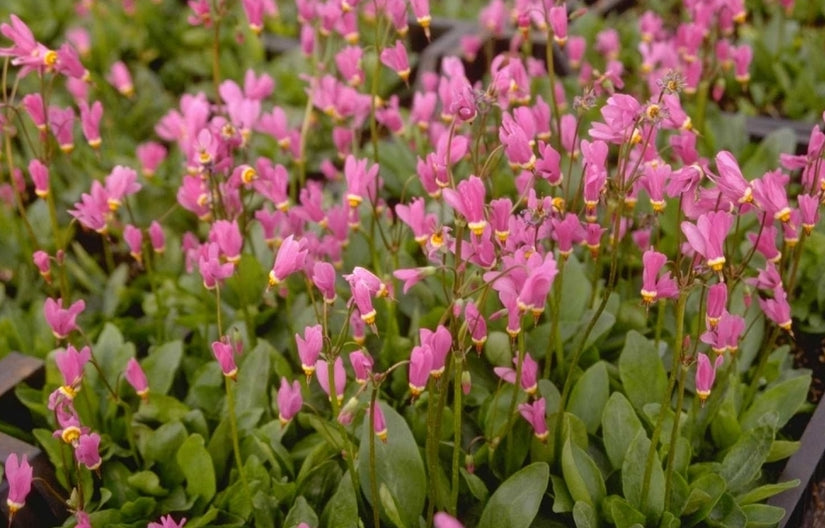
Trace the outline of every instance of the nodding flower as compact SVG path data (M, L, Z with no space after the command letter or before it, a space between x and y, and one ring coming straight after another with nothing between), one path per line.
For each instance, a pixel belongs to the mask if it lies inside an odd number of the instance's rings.
M364 81L364 73L361 66L361 62L363 54L363 49L358 46L346 46L335 55L335 63L340 73L350 86L357 87Z
M308 253L303 240L296 241L293 235L290 235L282 241L275 258L272 269L269 274L269 288L276 287L290 275L295 272L303 268Z
M525 353L522 366L521 388L529 395L534 395L538 388L537 382L538 372L538 363L533 359L529 353ZM517 373L515 369L507 367L495 367L494 371L500 378L509 383L514 384L516 380ZM513 358L514 365L518 365L518 358Z
M523 403L518 406L518 410L522 416L533 428L534 434L540 441L545 442L548 436L548 430L546 420L546 401L544 396L530 403Z
M375 400L370 407L373 418L373 429L375 434L383 443L387 443L388 431L384 415L379 402Z
M81 128L89 146L95 149L99 148L102 142L99 129L103 113L103 107L100 101L95 101L90 107L86 101L80 101L79 106L80 112Z
M91 360L91 349L87 346L78 350L70 344L66 349L58 351L55 355L55 362L63 378L64 384L57 390L67 399L72 400L80 389L85 365Z
M44 316L51 329L54 336L58 339L65 339L73 330L77 329L76 318L85 308L85 303L82 299L77 301L67 308L63 309L63 298L55 299L49 298L45 301L43 309Z
M248 20L249 28L258 36L263 29L263 18L265 14L274 16L277 12L277 7L273 0L242 0L242 6Z
M132 97L135 90L131 75L126 65L122 61L118 61L112 64L109 74L107 76L107 80L115 87L118 92L127 97Z
M786 189L789 181L789 177L780 171L770 171L752 182L753 196L754 201L761 209L765 211L766 215L776 220L786 223L791 220L791 209L788 203L788 199Z
M316 363L323 347L323 330L321 324L317 324L313 326L307 326L304 330L304 335L302 338L298 333L294 336L296 341L298 354L301 361L303 371L309 380L315 370Z
M470 300L465 304L465 319L472 341L476 348L477 353L481 354L481 350L487 339L487 323L474 301Z
M649 306L657 300L661 298L672 298L678 296L679 291L676 282L671 276L670 270L660 277L659 274L667 259L666 255L650 249L643 253L643 282L641 292L642 299L644 304Z
M440 324L435 331L425 328L420 329L419 334L421 345L430 348L432 358L430 374L437 379L443 374L446 364L446 359L452 345L452 335L448 329Z
M374 362L372 357L366 349L359 349L349 354L348 358L354 370L356 382L362 385L366 383L371 376Z
M231 343L230 344L226 338L212 343L212 347L213 353L219 364L224 375L224 376L236 381L238 369L234 358L235 350Z
M413 347L410 355L408 379L410 380L408 384L413 398L415 398L425 390L432 368L433 355L432 350L429 346L421 345Z
M467 221L467 225L473 234L481 237L487 224L484 211L486 190L484 184L480 178L472 174L467 180L463 180L459 182L455 190L447 188L443 189L443 195L445 200L454 210L462 215Z
M560 6L554 6L549 9L547 15L549 24L553 33L553 39L560 48L564 48L567 42L568 26L568 18L566 5L562 5Z
M722 355L718 355L712 365L707 355L703 353L699 353L697 360L697 367L695 379L696 392L703 406L709 396L715 379L716 371L725 359Z
M149 384L145 373L140 365L135 358L130 358L125 371L125 377L127 381L135 390L138 395L144 400L148 399L149 391Z
M339 404L343 401L343 397L346 383L346 373L341 356L338 356L333 363L333 379L335 396ZM327 395L332 399L332 391L330 386L329 371L328 372L329 365L327 361L323 359L319 359L316 363L317 379L322 388Z
M718 273L722 270L726 261L724 254L724 243L733 222L733 215L725 211L711 211L699 217L695 225L687 221L682 222L681 228L693 250L704 257L709 268Z
M50 176L48 168L36 158L30 161L28 168L31 178L35 186L35 194L41 198L45 198L48 196L50 188Z
M714 180L723 196L739 204L750 203L753 199L753 190L750 183L744 178L738 163L734 156L729 151L721 151L716 156L716 164L719 175Z
M284 377L282 377L277 397L279 420L282 426L286 426L291 420L300 410L303 404L300 381L296 380L291 383Z
M785 330L791 335L793 335L792 327L791 308L787 299L787 295L781 284L773 290L773 298L764 299L760 296L759 304L766 317Z
M708 289L706 316L706 324L711 328L715 327L726 310L728 294L728 288L727 284L721 282L715 284Z
M397 40L394 46L386 48L381 52L380 57L381 63L396 72L401 79L407 84L410 74L410 67L406 49L402 40Z
M27 497L30 492L33 478L33 468L28 462L26 454L20 458L14 453L10 453L4 463L4 469L8 485L8 493L6 501L10 516L9 522L11 526L12 519L16 512L23 508Z
M351 155L346 158L344 169L344 174L347 184L347 190L346 199L351 208L357 208L364 198L374 198L377 182L379 168L378 164L373 164L368 171L367 167L368 159L363 159L359 160Z

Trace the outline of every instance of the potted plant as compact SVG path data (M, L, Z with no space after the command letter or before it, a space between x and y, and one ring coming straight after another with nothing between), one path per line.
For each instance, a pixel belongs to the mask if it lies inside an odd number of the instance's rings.
M822 202L821 152L780 160L754 148L699 150L683 104L687 78L673 69L637 93L614 66L583 78L584 87L558 78L551 45L543 61L516 47L490 57L489 71L472 84L460 59L447 57L412 90L403 32L408 23L406 3L301 3L278 24L296 23L304 61L276 59L268 73L243 69L274 3L254 2L175 5L200 40L207 70L180 94L157 96L151 67L143 79L126 75L141 63L88 68L74 47L38 40L23 18L11 16L1 25L8 66L2 87L4 160L9 174L3 220L10 228L7 326L18 320L30 330L5 346L25 342L47 359L46 385L15 391L37 421L33 435L52 463L70 515L65 526L405 526L656 525L776 525L786 511L764 500L800 482L777 479L769 463L785 460L800 446L784 426L805 407L811 372L795 367L784 341L793 333L791 307ZM565 5L515 12L517 26L545 31L547 42L571 46ZM6 463L10 511L25 509L28 462L17 455ZM169 99L178 101L139 130L124 130L131 112ZM482 15L491 23L508 23L505 5L494 2ZM144 21L163 20L169 4L139 6ZM421 28L432 22L426 1L408 6ZM84 23L99 25L100 7ZM80 85L88 70L96 85ZM77 108L80 128L68 116Z

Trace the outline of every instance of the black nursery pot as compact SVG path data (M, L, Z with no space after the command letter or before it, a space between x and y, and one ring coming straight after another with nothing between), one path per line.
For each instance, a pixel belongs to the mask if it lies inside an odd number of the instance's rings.
M67 518L68 512L63 502L49 490L61 490L56 481L53 468L46 454L37 447L0 432L0 461L4 462L12 452L20 456L25 455L33 469L34 481L29 495L26 500L26 506L15 514L15 526L35 528L59 525ZM42 361L19 353L12 353L0 360L0 421L9 424L25 431L30 431L32 427L31 417L27 409L19 402L14 393L15 387L23 383L35 387L42 387L45 380L45 368ZM4 479L0 485L0 526L7 526L9 513L6 500L9 492L8 482Z
M793 528L803 526L822 526L813 519L818 518L824 519L819 490L825 480L825 399L822 392L825 387L825 336L797 332L796 344L798 348L797 362L813 371L813 391L820 399L813 414L805 427L800 439L801 447L787 462L778 479L781 482L799 479L800 483L797 487L786 491L769 499L768 504L783 508L786 512L778 528Z

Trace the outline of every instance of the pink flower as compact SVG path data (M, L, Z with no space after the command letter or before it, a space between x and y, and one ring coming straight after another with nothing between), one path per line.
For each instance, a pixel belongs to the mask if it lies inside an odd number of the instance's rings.
M435 378L439 378L443 374L446 364L446 359L452 345L452 336L449 330L440 324L435 331L425 328L419 329L419 336L421 345L430 348L432 358L430 374Z
M560 162L560 154L548 143L539 142L539 152L540 156L536 163L535 168L536 174L542 178L550 184L554 186L560 185L563 179L563 175L561 171Z
M766 317L783 329L792 334L792 326L791 309L787 299L787 295L782 286L780 285L773 291L773 298L764 299L760 296L759 300L759 304Z
M719 174L715 181L722 194L730 200L741 204L751 202L753 198L751 185L744 177L739 167L738 163L731 153L727 151L721 151L716 156L716 163Z
M36 158L29 161L28 169L35 187L35 194L41 198L45 198L49 195L50 181L50 177L48 168Z
M141 185L137 181L137 174L135 170L124 166L119 165L114 167L105 180L105 189L107 196L107 201L110 211L116 211L122 205L122 201L128 196L134 194L141 189Z
M81 434L78 439L75 448L75 456L78 462L84 465L91 470L95 470L99 468L102 462L99 452L99 446L101 438L96 432L89 434Z
M212 225L209 235L209 241L217 244L220 249L221 255L230 263L237 264L240 260L240 255L243 244L243 240L236 220L231 221L223 220L217 220Z
M80 389L85 364L91 359L91 350L88 346L84 347L79 351L70 344L66 349L57 351L55 355L55 362L64 380L64 384L59 389L60 393L71 401L76 394Z
M515 301L520 314L530 310L535 318L543 312L548 295L558 271L553 254L549 253L542 258L538 253L534 253L526 262L527 270L527 275L522 285L519 289Z
M157 221L153 221L150 225L149 232L150 242L154 251L157 253L162 254L165 250L165 236L162 228Z
M546 441L548 435L548 431L546 419L546 402L544 396L531 403L521 403L518 407L520 413L534 429L535 436L542 442Z
M132 97L134 94L134 87L130 73L126 65L122 61L118 61L112 64L109 74L107 76L107 80L116 88L118 92L127 97Z
M644 305L652 305L657 299L664 298L672 298L678 296L678 287L669 270L660 278L659 273L667 260L666 255L650 249L643 253L643 282L641 292Z
M533 395L537 390L538 363L533 359L529 353L525 353L522 365L521 387L528 395ZM494 371L500 378L509 383L513 384L516 382L517 370L507 367L495 367ZM513 358L514 365L518 364L518 358Z
M237 378L238 369L234 358L235 352L234 347L225 338L223 339L212 343L212 347L213 353L219 364L224 375L234 380Z
M337 296L335 288L336 274L334 266L328 262L318 261L313 265L313 271L312 280L314 284L321 292L326 303L333 304Z
M743 84L747 83L750 79L749 69L753 54L751 47L748 44L744 44L732 49L732 59L734 63L735 78L739 83Z
M557 242L560 255L562 259L567 258L572 252L574 243L575 245L585 239L585 231L577 215L567 212L562 221L557 218L551 218L552 232L552 238Z
M150 177L154 176L155 172L159 165L163 162L167 155L167 151L165 147L159 143L150 141L139 145L136 150L137 157L141 165L142 173L145 177Z
M176 522L171 515L167 515L163 517L162 516L159 523L155 522L152 522L147 525L147 528L183 528L186 522L186 518L181 519L180 523Z
M403 293L406 294L413 286L421 281L425 278L432 275L435 271L435 267L430 266L429 267L402 269L394 270L393 275L395 278L404 282L403 289Z
M370 410L373 415L373 429L375 434L382 442L386 443L387 441L388 432L384 415L379 402L375 401L370 407Z
M697 360L697 369L695 378L696 392L703 405L710 394L715 379L716 371L725 359L722 355L718 355L715 360L712 366L707 355L703 353L699 353Z
M428 346L421 345L413 347L410 357L409 370L408 376L409 382L409 387L414 398L426 389L427 382L432 368L432 349Z
M32 32L26 24L15 15L13 13L10 17L12 24L0 24L0 32L14 43L11 48L0 48L0 56L13 57L11 64L17 66L22 66L20 73L21 78L33 70L41 71L52 68L57 60L57 53L47 48L35 40Z
M9 511L11 517L24 506L26 498L30 491L33 478L33 470L28 461L26 455L19 459L17 454L11 452L8 456L4 464L5 475L8 482L8 489L7 504Z
M304 338L297 334L295 336L298 354L301 360L303 370L307 378L311 377L315 370L315 366L323 347L323 330L321 324L311 326L307 326L304 330Z
M144 400L148 399L149 387L147 378L142 368L135 358L130 358L125 371L125 377L128 382L135 390L138 395Z
M375 198L375 194L379 167L377 164L373 164L368 171L367 167L368 159L363 159L359 160L351 155L346 158L344 169L344 174L347 184L347 189L346 200L352 209L357 208L364 198Z
M350 86L357 87L364 81L364 73L361 66L361 62L363 54L363 49L358 46L347 46L337 53L335 57L335 62L338 69L342 76Z
M714 352L721 354L727 350L734 354L738 348L739 339L745 330L745 320L741 316L729 314L728 312L724 312L718 319L718 323L701 336L700 340L705 343L710 345Z
M682 222L681 228L692 248L706 259L707 266L716 272L720 272L725 264L724 247L725 239L733 222L733 215L724 211L713 211L699 216L695 225L686 221Z
M202 245L197 259L198 269L202 277L204 287L211 291L219 286L223 281L233 275L235 267L231 262L222 262L220 258L220 249L217 243L209 243Z
M354 370L356 382L362 385L366 383L372 374L373 364L373 359L366 349L359 349L349 354L348 358Z
M380 59L383 64L397 73L404 82L408 82L410 74L410 67L405 46L401 40L397 40L394 46L386 48L381 52Z
M46 130L48 121L46 110L42 99L39 93L28 94L23 97L21 101L26 112L32 120L37 128L42 132Z
M129 248L130 254L138 263L142 263L142 251L143 235L140 229L128 223L124 228L123 237Z
M46 282L51 282L51 259L48 253L38 249L32 256L33 262Z
M816 196L814 196L807 194L801 194L797 197L802 226L806 234L810 234L819 221L819 201Z
M282 243L277 253L272 269L269 274L269 287L274 287L278 285L290 275L298 270L303 268L307 253L303 240L299 241L295 241L293 235L289 235Z
M410 227L413 233L415 241L421 244L426 243L432 233L435 232L437 221L435 214L426 214L426 203L424 199L420 197L415 197L409 205L400 204L396 205L395 210L397 217Z
M786 223L791 219L791 208L789 207L786 189L789 181L789 177L780 171L770 171L752 182L753 198L756 205L763 209L768 216L776 220Z
M303 404L300 381L296 380L291 384L285 377L282 377L280 386L278 392L277 398L279 414L279 420L282 426L286 426L291 420L300 410Z
M345 371L342 358L338 355L333 365L333 375L334 391L339 404L342 402L346 383L346 371ZM328 367L328 362L323 359L319 359L316 363L317 378L319 383L326 394L331 397L331 391Z
M103 114L103 108L100 101L95 101L90 107L86 101L80 101L79 106L80 110L81 128L89 146L95 149L99 148L101 144L101 140L99 128L101 119Z
M475 346L478 353L480 353L483 346L487 339L487 325L485 319L474 302L471 300L465 304L465 319L471 339Z
M77 511L75 514L76 521L77 523L75 528L93 528L88 514L83 511Z
M429 0L410 0L410 4L417 22L423 28L429 41L430 38L430 33L429 29L431 20L430 11Z
M552 29L554 41L562 48L564 47L567 41L568 18L566 5L552 6L548 12L549 24Z
M60 149L65 153L70 153L74 148L73 130L75 115L74 111L71 107L61 108L52 105L48 110L48 120L49 126L57 141Z
M277 8L273 0L242 0L242 7L247 17L250 29L256 34L260 34L263 29L263 20L264 14L273 15L277 13Z
M71 332L77 328L76 321L77 316L85 310L85 303L82 299L75 302L67 309L63 308L63 298L56 300L49 298L44 302L44 315L52 330L53 335L58 339L65 339Z
M713 327L719 322L720 317L725 313L727 303L728 293L726 284L721 282L715 284L709 288L707 297L706 320L708 326Z
M467 225L474 235L478 236L482 235L487 224L484 211L486 190L484 184L480 178L472 174L467 180L463 180L458 183L456 190L448 189L443 190L444 200L467 220Z
M350 282L352 299L356 306L360 315L361 320L375 331L374 323L377 313L372 302L372 295L369 287L366 282L360 280Z

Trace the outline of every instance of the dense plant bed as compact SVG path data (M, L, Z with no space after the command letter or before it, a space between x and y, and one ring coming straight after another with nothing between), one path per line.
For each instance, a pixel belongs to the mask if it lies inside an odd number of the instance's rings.
M753 144L744 132L745 117L725 118L702 94L684 55L640 75L605 24L616 22L559 5L491 2L478 16L492 38L476 71L442 50L461 42L462 30L432 19L427 2L298 2L273 19L269 2L171 2L94 6L64 24L92 28L86 53L79 33L64 47L61 31L30 30L24 17L3 17L2 138L5 181L0 226L10 242L1 256L6 301L0 309L0 351L23 350L48 360L44 387L17 386L16 395L33 414L32 440L54 468L55 492L66 505L66 527L335 526L469 527L774 525L786 512L765 500L798 484L774 472L800 447L791 421L806 408L812 373L792 360L793 322L816 330L824 299L812 285L822 261L823 137L815 131L801 154L794 133L782 129ZM9 454L5 469L13 525L26 522L28 462ZM691 24L703 24L707 47L733 22L710 2L691 2L683 9ZM301 46L268 56L259 34L273 30ZM172 26L181 47L163 52L149 37ZM533 31L543 34L544 53L527 39ZM589 54L571 54L584 41Z

